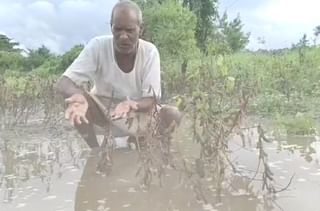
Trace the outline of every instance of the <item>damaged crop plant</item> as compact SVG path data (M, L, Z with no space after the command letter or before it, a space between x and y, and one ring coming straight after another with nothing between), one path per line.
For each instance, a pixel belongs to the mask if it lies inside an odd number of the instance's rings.
M169 132L167 136L157 136L157 127L150 127L150 135L144 141L144 147L139 150L140 158L140 167L137 173L142 175L142 183L145 187L149 187L151 183L150 179L155 178L159 179L160 185L165 185L164 173L170 169L179 172L180 177L180 185L186 185L194 191L197 200L207 203L212 201L212 192L215 192L216 202L221 202L221 197L224 193L236 191L232 184L236 177L241 177L248 185L247 190L249 194L254 194L250 187L253 181L259 181L261 184L258 195L263 193L264 200L273 199L276 193L283 191L290 185L291 180L286 187L275 187L273 173L271 168L268 163L268 156L264 148L264 144L269 142L261 125L249 125L246 119L248 108L250 101L255 95L253 87L218 70L225 68L224 63L224 59L220 58L219 62L208 65L203 63L185 82L186 90L184 94L177 95L174 98L179 108L183 110L184 116L182 122L188 122L188 130L182 133L186 133L193 138L181 141L180 145L186 144L183 142L191 141L197 144L199 149L193 152L198 152L192 159L179 150L180 146L175 144L175 140L171 136ZM232 158L233 151L229 148L229 144L235 136L241 137L244 145L248 130L256 134L256 138L255 143L258 150L258 157L259 163L256 170L248 174L247 170L238 168L237 161ZM174 129L179 131L179 127Z

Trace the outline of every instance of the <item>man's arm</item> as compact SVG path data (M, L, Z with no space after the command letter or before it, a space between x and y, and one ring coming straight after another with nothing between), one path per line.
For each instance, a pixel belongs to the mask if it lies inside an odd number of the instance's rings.
M65 76L62 76L58 81L56 84L55 89L55 90L65 98L68 98L75 94L84 94L83 90L80 89L72 80Z
M118 104L115 109L111 114L112 119L126 118L128 114L130 111L139 112L146 112L151 111L156 101L154 97L145 97L138 100L133 101L133 100L128 99Z
M80 124L83 122L88 124L89 122L86 116L87 111L88 107L88 102L85 96L83 91L79 88L76 85L72 80L65 76L62 76L58 81L55 86L55 90L65 98L65 102L68 104L68 108L66 110L65 114L65 118L69 120L71 124L71 125Z
M149 111L153 109L155 105L157 100L160 99L161 95L161 84L160 63L160 58L158 50L154 48L145 66L142 83L142 97L141 99L136 101L137 103L137 107L138 107L137 111L145 112Z
M98 60L99 44L98 40L94 38L95 39L91 39L78 56L67 69L59 80L56 84L56 89L58 93L62 94L64 98L68 98L75 94L85 94L79 86L87 82L92 82L94 79L98 65Z
M145 66L144 67L143 71L142 84L142 98L152 98L156 97L158 101L161 97L161 81L160 62L160 58L158 50L155 47L152 52L150 54Z
M55 90L65 98L65 102L68 106L65 113L65 118L69 120L72 125L77 124L88 123L88 118L87 120L86 115L88 108L88 102L86 98L85 93L79 86L84 83L88 82L93 81L98 64L98 44L99 44L97 39L92 39L85 47L78 56L63 74L63 75L58 81L55 86Z
M140 112L146 112L152 110L156 102L157 101L153 98L155 97L145 97L141 99L136 101L138 103L137 107L138 107L137 111Z

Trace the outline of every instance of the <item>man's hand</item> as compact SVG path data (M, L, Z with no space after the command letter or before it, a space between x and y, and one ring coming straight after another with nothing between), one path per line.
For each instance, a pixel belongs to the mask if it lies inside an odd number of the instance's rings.
M82 122L89 123L88 119L86 117L86 113L88 109L88 104L87 100L84 95L80 94L73 94L71 97L66 99L65 101L68 105L68 106L65 113L65 118L73 125L77 124L81 124Z
M138 110L138 103L134 101L130 100L126 100L118 104L113 112L112 111L111 118L114 120L124 118L126 118L128 114L130 111L134 111Z

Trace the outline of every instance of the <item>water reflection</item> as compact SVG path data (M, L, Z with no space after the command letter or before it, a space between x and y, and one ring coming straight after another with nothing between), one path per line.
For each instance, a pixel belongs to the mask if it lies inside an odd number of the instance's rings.
M252 186L244 179L240 177L234 177L230 185L230 190L222 193L221 196L222 201L218 201L216 195L216 190L210 186L210 182L204 183L204 188L208 196L208 204L198 203L191 188L187 186L179 185L179 178L177 173L173 170L166 170L166 177L162 188L155 182L148 191L138 186L139 180L134 176L137 169L136 160L137 162L137 153L133 151L120 150L115 152L115 163L113 167L113 172L108 177L104 177L96 173L96 165L98 160L96 152L92 152L88 158L76 193L75 210L79 211L96 210L125 210L126 207L129 210L138 210L142 211L153 210L159 211L168 210L181 210L185 211L204 210L244 210L248 211L265 210L272 210L273 204L264 203L265 200L257 198Z
M66 131L62 133L43 131L37 133L27 130L6 134L0 133L0 207L7 211L20 209L29 211L46 209L49 205L54 210L78 211L101 210L181 210L185 211L204 210L243 210L247 211L266 210L281 210L275 204L273 198L265 198L261 193L260 180L249 184L249 180L241 176L232 177L224 184L225 190L221 194L221 202L217 197L217 192L209 178L202 179L204 191L208 197L208 204L197 202L190 184L181 184L178 172L167 168L163 187L160 187L156 178L148 191L141 187L135 174L138 168L138 156L136 151L126 150L116 150L114 156L114 164L112 172L107 178L96 172L96 165L99 159L96 151L89 152L78 137L72 133ZM287 139L282 138L266 146L275 175L277 185L285 186L293 172L297 175L295 181L287 191L279 195L279 203L284 210L300 211L303 206L311 210L317 207L307 200L315 200L320 197L320 172L319 161L320 143L314 138L291 137ZM255 148L254 134L249 135L245 140L239 139L231 143L230 149L234 151L233 156L236 160L237 165L254 171L257 165L257 156ZM178 145L183 149L183 153L195 156L195 144L184 140ZM235 148L242 146L245 141L245 146L236 152Z
M285 150L290 152L293 154L298 154L305 159L305 161L310 163L310 162L314 161L319 164L320 154L320 147L318 139L317 141L317 136L279 136L276 138L278 145L278 150L281 151Z
M25 133L17 130L5 134L0 132L0 147L1 151L0 156L0 189L1 203L9 203L20 196L22 194L24 185L30 183L40 180L46 193L50 193L51 189L53 185L52 178L62 178L66 170L66 166L72 166L79 169L83 167L85 161L83 152L85 152L85 148L76 141L67 141L62 139L67 137L59 137L51 136L51 139L46 138L51 134L47 131L47 135L39 134L39 131L30 131L30 133ZM40 130L40 134L45 131ZM27 190L32 188L31 185Z

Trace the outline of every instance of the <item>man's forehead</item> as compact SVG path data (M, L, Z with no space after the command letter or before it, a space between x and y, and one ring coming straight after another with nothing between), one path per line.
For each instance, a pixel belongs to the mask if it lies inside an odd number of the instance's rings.
M137 21L138 23L138 17L137 10L136 12L133 8L129 7L122 6L120 7L116 7L113 13L113 17L114 21L115 21L121 18L125 18L131 21Z

